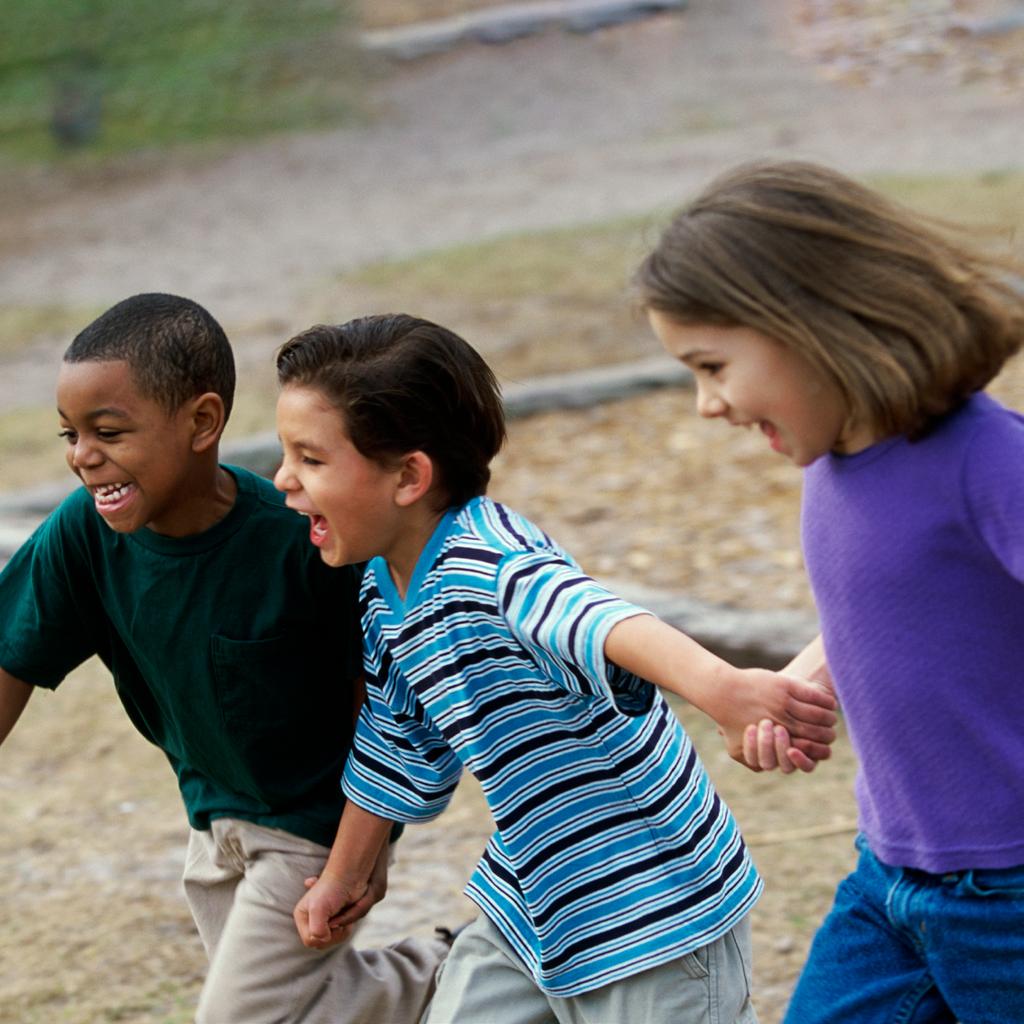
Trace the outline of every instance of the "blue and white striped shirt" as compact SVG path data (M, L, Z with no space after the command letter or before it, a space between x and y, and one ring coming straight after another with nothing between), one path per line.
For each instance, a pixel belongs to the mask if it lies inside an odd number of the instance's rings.
M750 910L762 888L731 814L717 796L689 739L656 688L604 660L604 641L615 623L644 612L602 589L532 523L487 498L478 498L445 515L420 557L403 602L381 558L370 563L361 592L368 694L344 777L345 794L361 807L384 817L409 822L430 820L445 809L465 765L482 785L497 827L465 892L503 933L544 990L559 997L580 994L674 959L725 934Z

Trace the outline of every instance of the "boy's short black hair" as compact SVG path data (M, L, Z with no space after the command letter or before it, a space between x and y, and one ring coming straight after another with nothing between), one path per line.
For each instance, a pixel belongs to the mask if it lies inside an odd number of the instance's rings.
M446 505L457 506L485 492L490 478L489 465L506 438L503 404L494 374L482 357L457 334L432 322L403 314L387 314L356 319L337 326L317 325L291 339L278 351L277 364L279 383L316 388L339 410L353 445L364 456L383 464L412 451L424 451L435 463Z
M73 340L62 358L68 363L122 360L128 362L140 392L173 412L189 399L208 392L218 393L224 403L226 420L232 408L235 383L235 369L232 351L224 330L208 311L192 300L163 293L142 293L117 303L82 330Z

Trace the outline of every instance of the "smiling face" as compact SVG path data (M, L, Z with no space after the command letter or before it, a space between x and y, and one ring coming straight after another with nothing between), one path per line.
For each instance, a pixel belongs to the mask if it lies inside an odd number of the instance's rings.
M863 432L849 429L847 407L839 388L798 353L750 328L681 324L653 309L648 315L653 330L669 354L686 364L695 374L698 413L706 418L724 418L733 426L758 427L773 449L803 467L830 451L849 454L867 447L873 440Z
M277 404L277 427L283 450L283 462L274 479L275 486L286 493L286 505L310 519L310 541L319 548L322 560L331 566L359 563L381 554L390 561L403 536L403 515L396 497L401 478L401 468L390 469L362 455L353 444L345 428L341 414L318 389L289 384L282 389Z
M194 531L191 482L195 477L194 426L191 409L187 404L174 413L139 392L129 364L124 360L62 363L58 376L57 401L62 436L67 440L66 462L93 496L96 510L113 530L128 533L147 526L159 533L178 535Z

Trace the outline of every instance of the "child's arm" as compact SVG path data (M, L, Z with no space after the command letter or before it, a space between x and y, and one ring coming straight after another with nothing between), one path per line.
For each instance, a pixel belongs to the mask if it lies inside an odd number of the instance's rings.
M788 729L764 718L756 725L750 724L745 728L743 740L743 758L746 764L754 770L772 770L776 768L787 774L798 768L803 771L811 771L814 765L802 740L792 741ZM829 693L835 693L825 654L822 636L820 634L785 666L782 671L810 679Z
M811 682L762 669L738 669L705 649L691 638L650 614L633 616L616 623L607 636L604 649L607 658L629 672L680 695L710 716L718 724L732 758L744 762L744 737L747 724L767 719L784 727L801 746L804 757L796 765L808 772L816 761L829 757L829 746L835 738L835 699L831 692Z
M323 871L295 907L293 916L302 941L307 947L326 948L347 937L349 925L365 915L384 893L378 893L372 881L382 859L387 857L387 843L394 823L371 813L348 801L343 812L336 837Z
M28 701L35 687L23 682L0 667L0 745L4 741L18 720Z

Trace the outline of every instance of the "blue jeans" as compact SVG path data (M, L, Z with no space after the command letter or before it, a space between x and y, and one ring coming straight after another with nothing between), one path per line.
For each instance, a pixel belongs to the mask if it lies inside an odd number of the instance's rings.
M833 908L819 929L785 1017L785 1024L1019 1024L1024 1021L1024 865L1004 870L977 869L939 875L885 865L876 858L861 835L856 842L861 855L856 869L838 888Z

